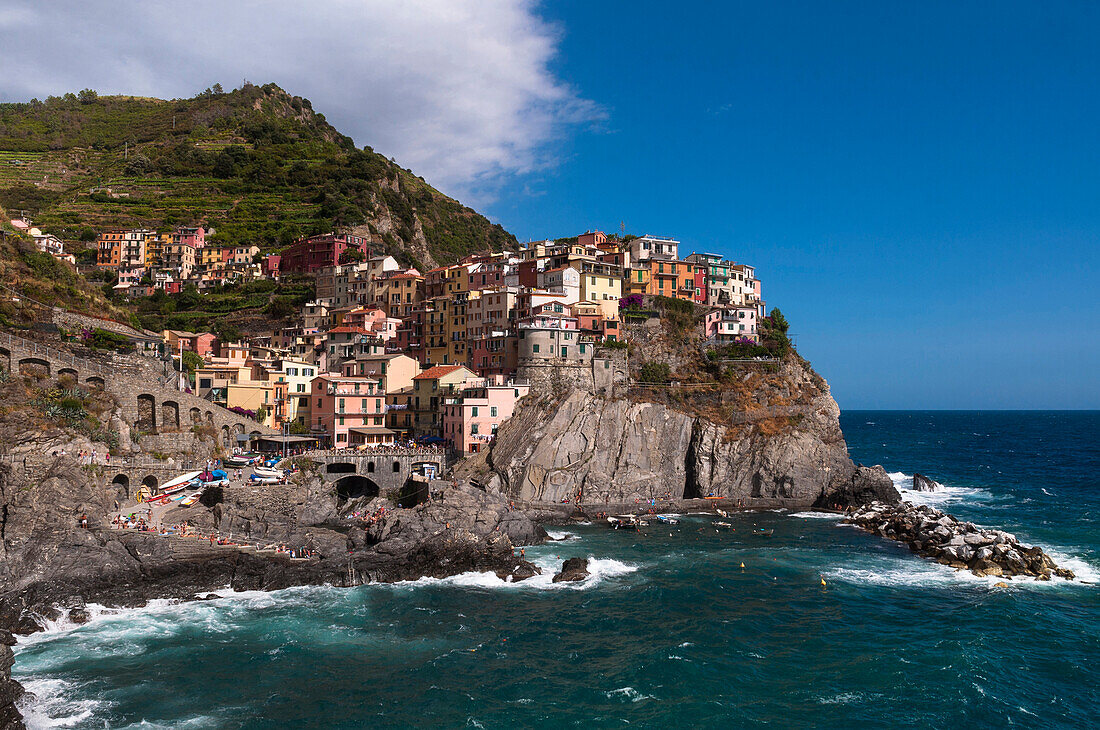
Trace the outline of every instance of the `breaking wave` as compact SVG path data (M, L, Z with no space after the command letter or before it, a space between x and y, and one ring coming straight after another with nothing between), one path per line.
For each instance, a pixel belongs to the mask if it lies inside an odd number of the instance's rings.
M992 499L994 495L983 489L953 486L936 483L939 488L931 492L917 491L912 489L913 483L913 476L900 472L892 472L888 474L903 500L916 504L933 506L937 507L969 500L979 500Z

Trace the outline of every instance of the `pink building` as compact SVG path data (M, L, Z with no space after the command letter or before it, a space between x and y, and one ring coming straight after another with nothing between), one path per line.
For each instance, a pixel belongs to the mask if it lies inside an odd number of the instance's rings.
M758 304L747 304L740 306L731 306L710 311L704 317L705 334L707 338L716 338L719 343L728 343L740 340L758 342L759 338L758 329Z
M202 248L205 244L205 230L201 227L179 227L172 235L172 244L188 246L192 248Z
M508 376L515 373L518 363L518 338L513 329L491 330L486 334L474 337L469 342L469 357L470 367L483 377L498 375Z
M501 423L511 416L518 400L529 393L529 385L504 381L503 377L488 378L463 389L459 395L443 399L443 438L451 442L456 450L464 454L476 453L489 444Z
M333 447L392 445L394 440L394 432L385 427L385 396L379 380L369 378L349 377L327 374L313 378L311 385L311 428L315 435L319 435Z

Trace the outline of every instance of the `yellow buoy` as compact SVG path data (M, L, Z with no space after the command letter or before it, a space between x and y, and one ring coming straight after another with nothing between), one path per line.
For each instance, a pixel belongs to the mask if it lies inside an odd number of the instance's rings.
M822 588L827 586L826 582L823 577L820 580Z
M744 562L741 562L740 567L741 569L745 569L746 566L745 566Z

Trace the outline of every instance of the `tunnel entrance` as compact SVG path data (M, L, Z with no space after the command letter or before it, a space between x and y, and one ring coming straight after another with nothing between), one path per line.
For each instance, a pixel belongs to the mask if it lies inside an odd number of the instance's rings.
M380 488L373 480L357 475L351 475L342 478L335 482L335 489L337 496L342 500L363 499L370 500L380 495Z

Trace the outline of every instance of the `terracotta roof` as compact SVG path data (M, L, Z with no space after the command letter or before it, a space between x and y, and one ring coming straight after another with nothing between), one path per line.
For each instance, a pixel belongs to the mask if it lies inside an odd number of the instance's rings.
M450 374L463 367L462 365L440 365L431 367L413 378L415 380L425 380L436 379Z

